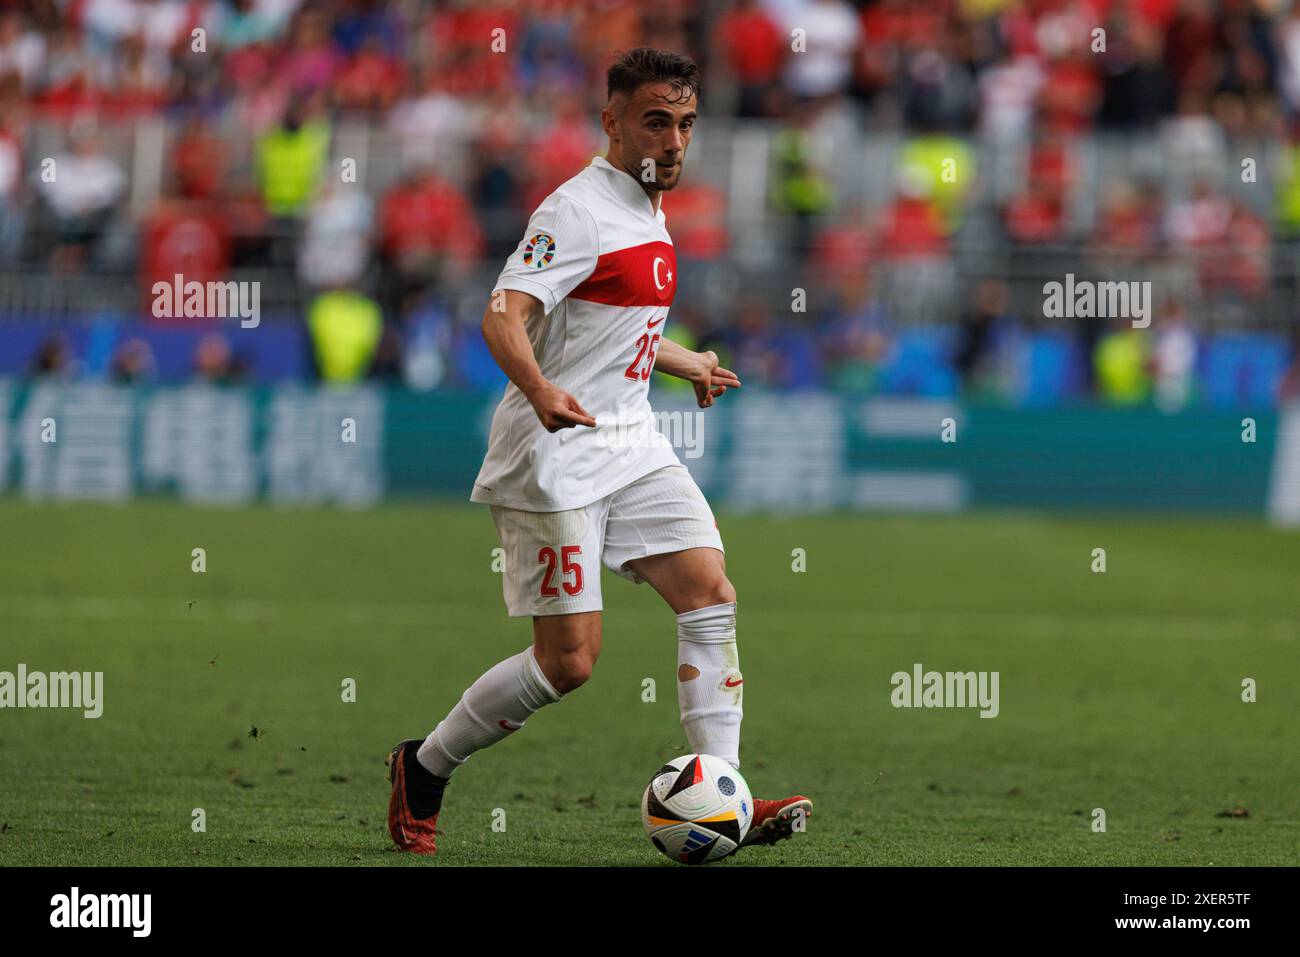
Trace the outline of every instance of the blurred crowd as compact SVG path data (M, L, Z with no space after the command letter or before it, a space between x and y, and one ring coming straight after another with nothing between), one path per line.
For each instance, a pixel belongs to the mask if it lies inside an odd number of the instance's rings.
M1136 129L1170 113L1205 113L1232 132L1270 127L1276 115L1300 107L1300 14L1285 0L795 0L658 0L654 4L620 0L450 0L8 0L0 6L0 69L5 75L3 108L127 115L170 109L234 108L252 126L269 127L295 96L318 96L331 108L393 113L396 123L436 123L440 96L455 100L443 112L489 104L496 114L518 106L573 102L581 113L602 102L603 75L611 51L645 44L686 52L701 65L713 108L747 117L784 117L813 99L846 96L868 105L881 101L908 126L1026 132L1031 122L1064 134L1101 126Z
M746 295L706 310L690 295L735 258L727 182L690 176L664 205L683 264L676 333L688 344L717 346L755 383L930 392L1023 380L1043 349L1043 321L1001 281L1018 251L1059 250L1058 268L1162 278L1182 292L1159 303L1152 337L1138 344L1095 327L1066 329L1077 394L1192 396L1197 378L1216 366L1195 308L1205 296L1252 308L1280 282L1278 264L1300 235L1300 7L1284 0L718 0L545 0L489 2L390 0L0 0L0 268L8 275L95 276L131 268L145 319L152 282L179 274L199 282L254 276L301 291L295 315L312 368L324 379L402 378L416 386L488 387L499 380L461 293L499 268L538 202L604 147L596 121L612 51L648 44L688 53L702 66L705 116L753 121L772 136L764 199L787 272L822 292L805 314ZM902 144L882 202L844 201L828 144L847 126L858 135L894 132ZM431 148L399 159L397 173L373 192L353 185L337 143L343 123L355 119ZM1158 145L1161 155L1187 160L1187 189L1171 190L1158 164L1141 176L1087 178L1078 144L1105 134ZM255 364L215 330L194 348L195 373L223 382L257 374ZM968 304L946 328L916 331L897 313L914 290ZM153 375L148 336L123 335L107 368L126 381ZM108 131L155 119L166 121L158 152L112 150ZM995 189L979 166L981 144L1011 144L1022 158L1019 171ZM1277 148L1247 180L1229 143L1268 142ZM1267 365L1279 390L1295 389L1295 345L1281 338L1282 370ZM40 156L34 131L53 122L62 132L58 150ZM1251 203L1230 186L1259 176L1265 200ZM56 336L31 361L59 368ZM964 260L968 248L1001 250L1001 258ZM465 144L448 164L441 143Z

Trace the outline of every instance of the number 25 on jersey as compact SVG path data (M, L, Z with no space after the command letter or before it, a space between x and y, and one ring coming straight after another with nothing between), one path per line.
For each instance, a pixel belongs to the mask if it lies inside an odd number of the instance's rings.
M639 336L636 342L637 354L625 371L625 378L635 381L644 381L648 379L653 368L656 352L656 348L662 335L658 332L651 333L647 331ZM647 323L647 330L651 330L662 323L666 317L666 312L656 320Z

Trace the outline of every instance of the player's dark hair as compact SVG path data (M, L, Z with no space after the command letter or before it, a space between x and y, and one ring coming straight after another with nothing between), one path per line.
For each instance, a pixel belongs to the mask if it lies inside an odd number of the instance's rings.
M617 92L633 95L637 89L647 84L670 83L672 88L674 99L679 102L688 99L692 94L698 99L700 92L700 76L698 66L689 58L672 52L646 47L640 47L618 54L618 58L608 70L608 96L612 97Z

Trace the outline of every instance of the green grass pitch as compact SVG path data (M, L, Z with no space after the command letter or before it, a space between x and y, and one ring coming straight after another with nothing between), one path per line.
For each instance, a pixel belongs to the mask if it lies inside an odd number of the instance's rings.
M41 507L0 499L0 669L104 671L105 711L97 721L63 710L0 710L0 865L468 865L565 864L675 866L653 852L639 825L639 793L662 760L688 750L676 714L674 617L651 591L605 575L604 652L591 682L461 769L448 791L437 858L403 856L387 849L385 753L398 738L423 736L484 669L530 642L529 622L506 618L491 553L497 542L486 510L458 505L391 505L372 511L189 508L166 502ZM760 797L805 792L817 802L807 833L772 848L753 848L720 865L1168 865L1297 864L1300 802L1295 730L1300 719L1300 538L1256 523L982 513L941 516L720 517L731 576L739 592L739 636L746 687L742 769ZM999 671L1001 715L982 720L974 710L892 708L890 676L918 662L933 670ZM1107 549L1107 573L1090 571L1095 547ZM1258 682L1258 702L1240 700L1244 677ZM191 572L193 548L206 549L207 573ZM791 571L794 548L806 549L807 572ZM192 809L205 809L206 833L191 830ZM356 703L342 701L343 679L356 679ZM1092 831L1093 808L1105 809L1106 832ZM643 679L656 681L657 701L643 702Z

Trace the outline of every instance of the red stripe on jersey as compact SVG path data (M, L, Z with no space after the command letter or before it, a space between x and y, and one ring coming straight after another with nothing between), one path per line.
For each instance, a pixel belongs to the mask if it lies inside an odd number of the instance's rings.
M676 262L673 245L661 242L650 242L601 255L592 274L569 294L569 298L622 307L647 306L669 306L673 301L676 285Z

